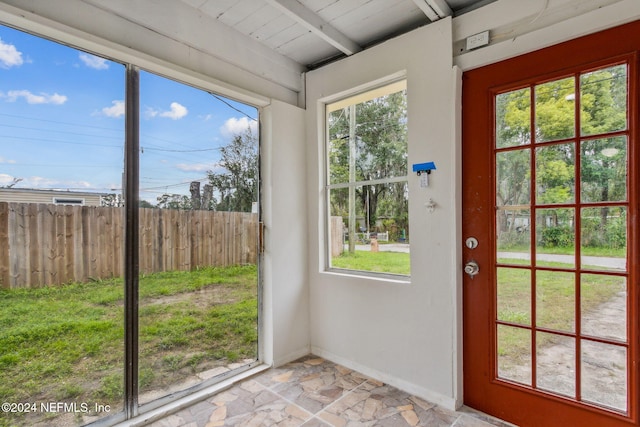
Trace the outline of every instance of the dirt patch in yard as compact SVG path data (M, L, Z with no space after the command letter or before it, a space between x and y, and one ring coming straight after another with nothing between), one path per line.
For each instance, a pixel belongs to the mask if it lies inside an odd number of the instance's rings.
M624 412L627 408L627 356L625 347L604 344L582 339L580 351L582 388L580 392L582 400ZM570 337L555 336L540 348L537 354L537 387L552 393L572 397L576 396L575 384L576 372L576 359L575 340ZM582 323L583 333L622 341L626 341L626 314L627 292L619 292L607 301L584 313ZM520 383L531 384L531 355L524 355L516 360L505 360L500 369L500 376Z
M240 299L234 290L225 285L214 284L204 287L196 291L179 293L171 295L154 297L146 297L141 300L141 306L157 305L162 304L166 305L169 304L181 303L186 301L192 303L197 308L203 309L214 305L225 304L232 304L238 302Z

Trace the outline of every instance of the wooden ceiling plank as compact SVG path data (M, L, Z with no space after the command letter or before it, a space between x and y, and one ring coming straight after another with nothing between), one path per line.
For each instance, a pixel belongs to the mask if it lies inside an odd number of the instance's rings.
M308 29L317 36L341 51L347 55L351 55L362 50L360 46L332 26L312 11L304 6L296 0L265 0L270 4L289 16Z

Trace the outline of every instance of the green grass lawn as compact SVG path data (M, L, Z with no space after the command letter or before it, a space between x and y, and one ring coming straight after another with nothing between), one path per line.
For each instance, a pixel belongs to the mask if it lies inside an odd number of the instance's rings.
M581 254L584 256L595 256L606 257L625 258L627 254L626 248L617 248L617 249L602 247L581 247ZM568 255L572 255L576 253L574 247L537 247L537 252L547 254ZM509 246L503 248L499 247L497 250L501 252L507 252L530 253L530 246Z
M332 267L344 269L386 273L393 274L410 275L410 253L387 252L356 251L352 254L346 251L338 257L332 258Z
M538 270L536 278L536 295L531 294L530 270L504 267L498 269L498 287L497 294L498 311L497 315L499 320L528 326L532 326L531 309L531 300L535 297L537 310L535 324L540 327L567 332L575 332L576 301L575 280L575 273ZM589 312L610 299L616 294L627 289L624 277L595 274L582 274L580 286L580 306L583 313ZM501 362L506 367L521 363L523 357L531 353L531 335L527 330L501 325L498 346L498 355L502 357ZM548 333L538 337L537 346L544 346L552 338ZM550 267L566 268L571 266L554 262Z
M123 348L124 336L123 283L121 278L35 289L0 290L0 402L36 402L57 401L94 402L121 409L123 392ZM255 358L257 354L257 266L240 266L221 268L205 268L189 272L169 272L140 276L140 362L140 393L182 381L195 373L246 358ZM0 426L22 422L17 419L8 420L0 414Z

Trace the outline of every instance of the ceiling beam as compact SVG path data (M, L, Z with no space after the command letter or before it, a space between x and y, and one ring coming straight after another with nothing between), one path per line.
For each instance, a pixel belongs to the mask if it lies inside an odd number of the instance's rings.
M413 0L417 7L421 9L429 19L429 20L433 22L445 17L453 15L453 11L445 0Z
M363 50L360 46L349 38L336 29L315 13L296 0L266 0L267 3L279 10L305 27L317 36L321 38L348 56Z
M444 18L448 16L453 16L453 11L445 0L425 0L426 3L437 13L440 18Z

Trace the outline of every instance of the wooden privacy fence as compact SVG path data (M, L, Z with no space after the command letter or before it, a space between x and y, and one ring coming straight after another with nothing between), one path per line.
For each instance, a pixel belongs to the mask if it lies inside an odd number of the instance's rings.
M335 257L339 256L343 253L344 249L344 223L342 217L338 216L330 216L330 231L331 257Z
M124 276L124 225L123 208L0 202L0 286L6 288L27 288ZM140 208L139 244L140 258L139 270L142 274L174 270L188 270L205 266L222 266L257 263L257 215L250 213L179 210Z

